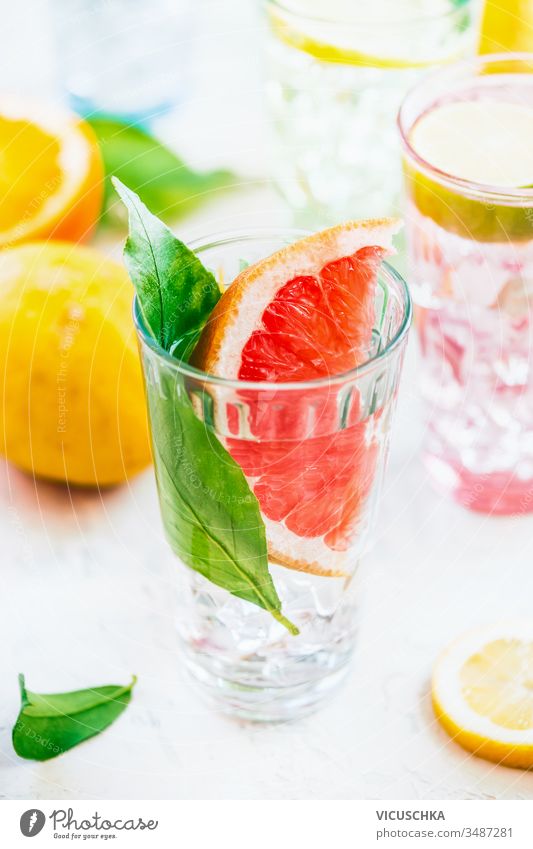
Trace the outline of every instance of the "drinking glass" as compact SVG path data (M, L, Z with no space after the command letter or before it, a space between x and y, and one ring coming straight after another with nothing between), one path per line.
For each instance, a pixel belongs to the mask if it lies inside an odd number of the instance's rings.
M427 407L427 432L424 454L426 466L437 487L474 511L506 514L533 510L533 388L531 310L533 287L533 189L483 185L437 170L419 156L410 143L410 133L418 117L440 103L467 100L518 103L533 106L533 53L480 57L439 72L425 80L408 95L399 114L399 127L403 146L406 193L406 224L409 276L416 307L418 336L421 350L421 391ZM479 138L479 145L490 151L490 138Z
M194 29L193 6L186 0L67 0L54 0L56 38L59 69L71 106L82 115L106 113L134 123L149 122L177 104L183 97L189 86L189 61L190 45Z
M349 372L324 379L290 383L251 382L225 379L202 372L164 352L146 330L137 307L135 313L145 382L161 511L167 537L178 559L179 596L178 627L187 666L202 690L220 710L248 719L265 721L291 719L313 710L344 676L354 647L359 599L357 569L367 542L382 481L411 310L408 289L399 275L384 262L379 272L372 343L366 362ZM269 570L282 603L282 614L300 630L296 637L264 609L223 589L183 563L198 547L194 524L187 526L184 503L199 497L213 503L213 528L224 522L216 506L243 497L242 492L225 492L208 467L219 458L221 445L242 468L252 489L267 488L270 498L261 497L262 516L270 543ZM224 286L234 279L244 264L257 261L295 240L301 232L243 232L197 241L190 246ZM169 497L168 464L181 463L180 493ZM198 427L204 447L203 457L190 451L182 456L183 446L198 444ZM230 531L244 542L252 529L244 524Z
M396 212L401 185L401 162L394 120L404 95L427 70L474 52L481 4L478 0L339 0L310 3L306 0L265 0L269 24L268 55L269 72L268 95L273 126L273 174L279 188L294 210L297 226L318 226L358 217L379 216Z

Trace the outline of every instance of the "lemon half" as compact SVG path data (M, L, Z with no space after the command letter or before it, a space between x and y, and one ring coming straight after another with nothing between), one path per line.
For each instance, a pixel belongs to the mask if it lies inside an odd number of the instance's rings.
M459 745L478 756L510 767L533 768L533 619L495 624L468 632L455 641L442 655L435 666L432 682L432 697L435 713L441 724Z

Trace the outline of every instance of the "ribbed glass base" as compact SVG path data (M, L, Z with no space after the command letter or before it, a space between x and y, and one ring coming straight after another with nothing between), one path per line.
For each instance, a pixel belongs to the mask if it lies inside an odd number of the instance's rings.
M245 682L249 671L244 664L227 671L228 675L215 674L198 656L186 650L186 664L190 674L199 687L200 695L214 709L237 718L253 722L285 722L300 719L316 711L335 691L343 681L349 668L349 654L344 660L343 665L331 671L324 669L322 677L317 677L314 669L315 677L302 683L284 686L255 686Z

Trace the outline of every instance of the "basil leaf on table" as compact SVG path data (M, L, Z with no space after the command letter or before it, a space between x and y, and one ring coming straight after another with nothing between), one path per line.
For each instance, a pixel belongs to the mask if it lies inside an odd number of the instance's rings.
M294 635L299 630L282 615L280 601L269 572L265 529L258 502L241 468L228 453L206 421L198 418L187 393L183 377L167 363L159 369L158 380L146 382L160 503L166 532L173 550L184 563L227 591L268 611ZM158 218L148 211L134 192L115 179L114 185L129 211L130 229L124 252L125 260L147 328L162 347L176 358L186 358L221 294L214 277L199 260Z
M130 231L124 248L124 259L138 296L139 306L148 329L163 348L179 358L186 348L191 347L221 295L220 290L212 273L205 268L195 254L184 243L177 239L166 225L146 208L137 195L114 177L113 185L128 210Z
M48 694L39 694L28 691L25 686L24 675L18 675L21 695L21 708L12 733L12 740L15 751L20 757L41 761L53 758L104 730L125 710L131 699L132 691L137 679L134 675L129 685L109 685L64 693Z
M141 199L158 215L169 219L189 212L203 202L212 193L220 189L226 189L235 184L238 177L228 170L220 169L203 172L198 172L188 167L183 160L159 141L137 126L125 124L115 119L99 116L87 119L96 134L103 159L106 178L104 186L104 222L121 221L120 209L117 205L110 177L114 174L140 195Z

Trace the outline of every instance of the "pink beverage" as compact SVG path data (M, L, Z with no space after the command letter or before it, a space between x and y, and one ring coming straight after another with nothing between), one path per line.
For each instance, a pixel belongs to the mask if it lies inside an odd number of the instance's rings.
M433 75L409 93L400 111L399 124L403 141L409 274L417 310L417 323L421 354L421 389L428 413L424 461L437 487L474 511L503 514L533 511L533 373L532 350L533 268L533 54L481 57Z

